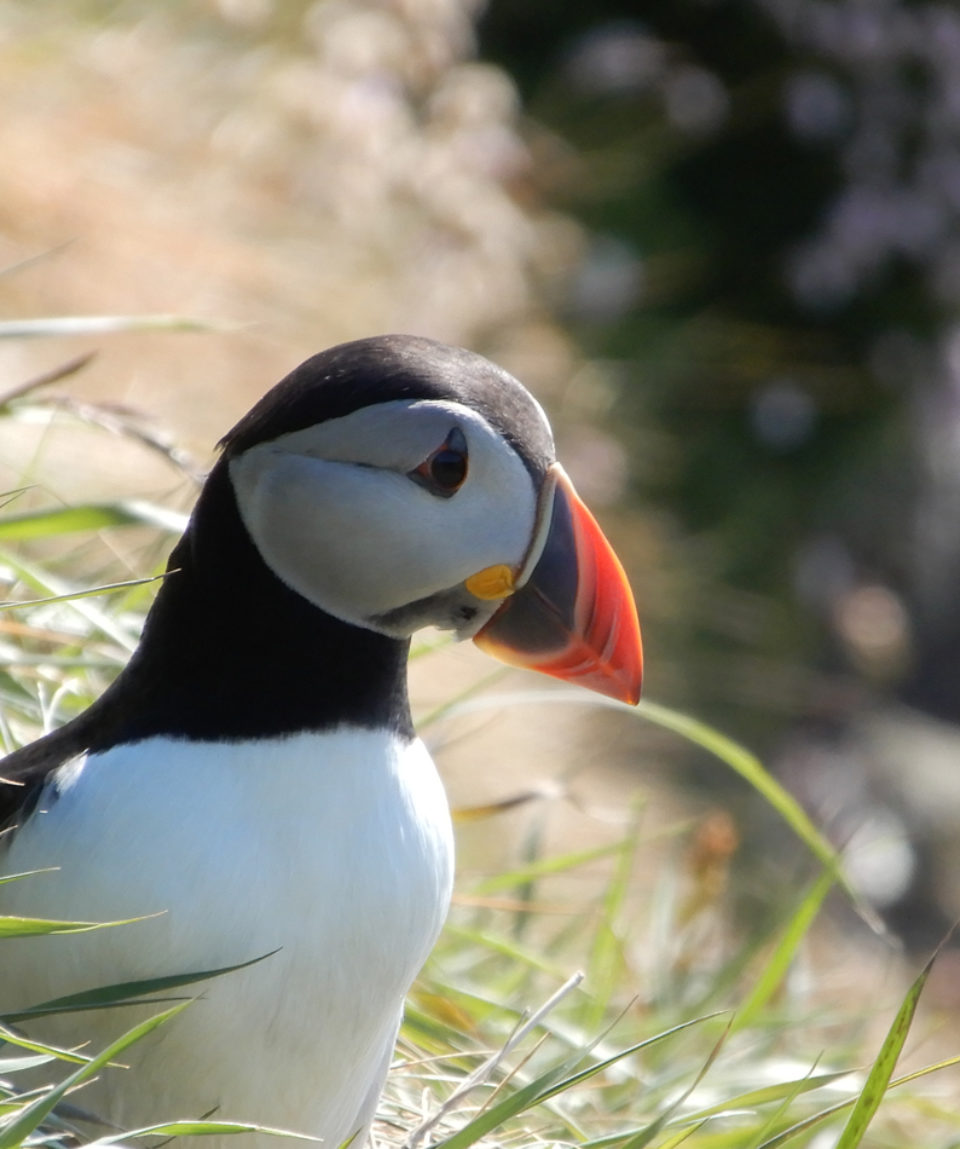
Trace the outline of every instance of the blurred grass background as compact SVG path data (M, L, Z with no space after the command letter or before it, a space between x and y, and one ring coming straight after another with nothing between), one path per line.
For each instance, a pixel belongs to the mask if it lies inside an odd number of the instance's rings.
M847 853L852 876L892 929L880 940L839 902L811 944L810 977L818 1002L848 1001L869 1032L877 1004L897 1005L904 969L913 972L959 914L960 531L960 373L960 17L949 4L837 0L688 0L560 6L539 0L318 0L134 3L4 0L0 7L0 339L2 391L11 391L92 352L83 370L7 403L0 425L0 488L22 491L9 513L134 497L185 512L216 440L264 389L307 355L335 341L395 329L472 346L515 372L549 407L565 464L623 556L637 590L647 647L647 696L709 720L759 753ZM649 997L717 975L719 954L740 955L795 903L813 868L761 802L712 759L653 727L588 709L536 704L464 711L427 731L458 808L504 807L459 826L462 887L529 859L617 842L638 817L643 848L632 859L624 909L663 943L630 950L625 988ZM170 537L131 527L12 544L9 596L23 596L23 559L76 584L141 576L156 569ZM422 719L487 677L490 663L459 647L413 663L415 698ZM40 316L182 315L205 329L139 329L27 338L24 325ZM611 867L601 861L536 887L568 930L607 889ZM955 1017L960 969L948 950L927 986L924 1042L938 1046ZM3 654L42 650L44 639L7 611L0 619ZM55 695L57 716L79 704L96 683ZM550 935L543 917L524 928ZM479 912L514 913L512 901Z

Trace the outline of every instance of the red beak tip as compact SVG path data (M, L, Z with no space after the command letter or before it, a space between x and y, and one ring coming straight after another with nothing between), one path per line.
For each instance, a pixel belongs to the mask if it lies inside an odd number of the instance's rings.
M603 683L592 683L592 688L630 706L636 706L641 699L642 685L640 676L627 676L614 675Z
M643 662L640 629L634 600L625 571L593 516L579 498L565 473L555 464L549 530L532 572L512 597L506 600L473 640L494 657L582 686L633 707L640 701Z
M629 657L612 661L598 659L590 648L584 648L583 644L576 644L566 657L548 663L526 664L531 668L634 707L640 700L642 684L642 662L639 658ZM639 657L639 638L636 647L630 650L630 655L635 650Z

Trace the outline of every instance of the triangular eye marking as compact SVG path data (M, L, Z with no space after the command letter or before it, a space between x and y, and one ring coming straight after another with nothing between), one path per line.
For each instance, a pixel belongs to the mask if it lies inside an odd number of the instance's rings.
M468 472L468 450L465 436L459 427L453 427L442 445L417 467L409 473L409 477L434 495L444 498L450 498L457 492L466 480Z

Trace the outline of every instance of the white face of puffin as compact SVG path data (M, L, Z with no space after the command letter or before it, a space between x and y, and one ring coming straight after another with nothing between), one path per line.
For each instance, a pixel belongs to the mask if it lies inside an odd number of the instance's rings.
M265 561L279 578L311 602L340 619L400 638L427 624L454 630L460 638L472 637L496 612L508 588L497 588L498 573L521 571L536 534L539 494L530 473L512 447L476 411L452 401L395 401L361 408L348 415L281 436L248 449L229 463L241 518Z
M503 661L534 669L635 704L640 694L642 653L636 608L625 573L606 538L557 462L547 466L543 479L535 478L506 438L475 409L452 399L388 400L254 445L230 459L229 472L243 523L265 562L284 583L325 612L346 622L401 639L428 624L451 630ZM544 413L533 403L549 453L553 440Z

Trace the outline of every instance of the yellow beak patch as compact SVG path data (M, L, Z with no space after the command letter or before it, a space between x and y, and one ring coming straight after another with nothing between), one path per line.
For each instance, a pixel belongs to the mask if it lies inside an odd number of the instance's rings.
M484 600L496 600L508 597L515 592L515 578L512 570L504 564L496 564L474 574L465 580L465 586L475 597Z

